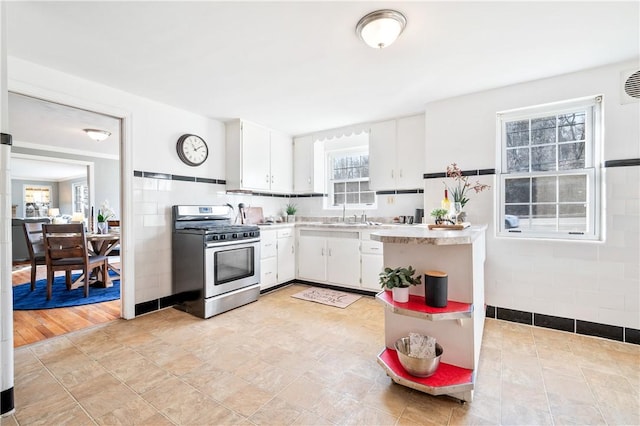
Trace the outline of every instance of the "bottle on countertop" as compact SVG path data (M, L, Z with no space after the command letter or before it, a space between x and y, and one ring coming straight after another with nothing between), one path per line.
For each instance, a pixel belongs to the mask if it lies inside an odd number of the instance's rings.
M451 209L451 203L448 197L448 191L446 188L444 191L444 197L441 202L441 208L447 211L448 213Z

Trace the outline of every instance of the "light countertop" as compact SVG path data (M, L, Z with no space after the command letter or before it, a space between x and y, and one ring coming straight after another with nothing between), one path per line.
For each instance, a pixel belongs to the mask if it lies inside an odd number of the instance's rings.
M429 230L427 225L410 225L405 227L399 226L395 226L390 229L383 229L371 233L371 239L385 243L435 245L449 245L470 244L486 232L487 225L475 225L462 230Z

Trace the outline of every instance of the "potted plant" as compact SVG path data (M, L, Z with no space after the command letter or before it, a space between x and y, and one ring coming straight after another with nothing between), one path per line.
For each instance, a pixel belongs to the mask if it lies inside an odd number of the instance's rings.
M454 222L447 218L449 211L445 209L440 208L436 208L431 211L430 214L435 220L435 224L438 225L445 223L455 224L454 223Z
M296 205L292 203L288 203L285 208L285 212L287 215L287 222L293 222L294 220L294 215L295 215L297 211L297 207Z
M383 272L379 274L381 287L388 290L391 290L393 295L393 300L400 303L404 303L408 302L409 296L409 287L412 285L417 285L421 284L421 275L414 277L415 271L410 265L408 268L400 267L394 269L389 267L385 268Z

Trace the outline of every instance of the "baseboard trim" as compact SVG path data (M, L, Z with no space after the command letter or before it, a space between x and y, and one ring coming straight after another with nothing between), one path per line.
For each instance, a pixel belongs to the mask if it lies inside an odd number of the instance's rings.
M640 330L626 327L590 322L571 318L559 317L537 313L510 309L487 305L485 312L487 318L497 319L512 322L584 335L603 338L633 344L640 345Z

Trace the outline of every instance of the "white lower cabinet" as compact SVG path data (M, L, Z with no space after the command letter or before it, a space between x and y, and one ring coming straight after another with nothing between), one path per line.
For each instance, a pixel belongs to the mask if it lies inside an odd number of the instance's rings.
M261 277L260 284L261 290L274 286L277 282L277 269L278 265L277 258L277 235L275 230L261 230L260 234L261 250L261 259L260 263L261 271Z
M295 235L293 227L290 228L277 230L277 282L278 284L295 279Z
M293 226L282 229L261 229L261 279L260 284L261 290L267 289L276 285L295 279L295 235L293 230Z
M378 242L368 241L361 241L359 232L351 231L327 231L312 229L300 229L298 236L298 277L304 280L335 285L347 288L355 288L376 291L380 289L377 283L379 273L382 267L382 251L380 246L366 252L366 256L361 254L361 244L368 246L377 246ZM380 252L375 252L376 248Z
M379 282L379 275L383 270L383 264L382 247L377 247L376 244L382 244L374 241L362 241L361 252L361 260L362 288L367 290L380 291L381 289Z
M353 233L355 237L347 238L337 238L327 237L327 281L331 283L352 287L360 287L360 259L359 252L360 242L358 233Z

